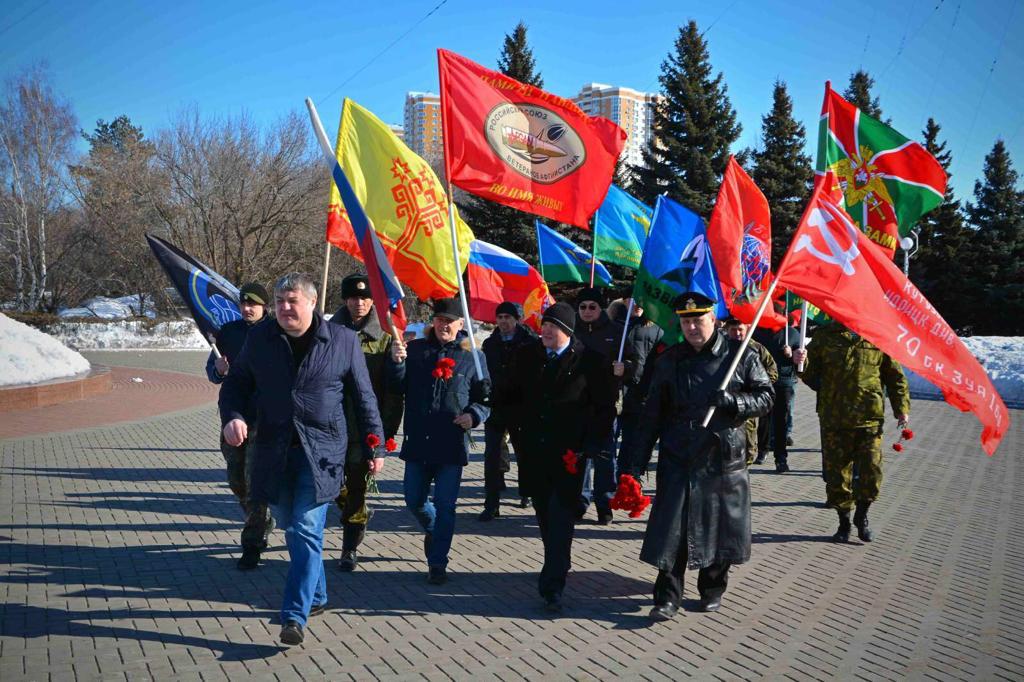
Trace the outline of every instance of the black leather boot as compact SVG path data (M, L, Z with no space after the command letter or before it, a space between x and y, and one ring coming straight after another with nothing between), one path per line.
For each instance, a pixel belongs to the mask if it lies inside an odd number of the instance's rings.
M848 511L841 510L837 510L839 521L839 526L837 531L832 537L832 541L839 543L847 543L849 540L851 525L850 517Z
M359 524L345 523L343 526L343 550L341 559L338 566L339 570L346 572L350 572L355 569L358 561L357 548L361 543L365 536L366 526Z
M485 499L484 508L478 518L478 521L485 522L489 522L496 518L500 517L500 495L488 493Z
M872 531L870 530L867 515L871 502L857 502L856 509L853 519L853 523L857 528L857 533L860 540L864 542L871 542L873 537Z

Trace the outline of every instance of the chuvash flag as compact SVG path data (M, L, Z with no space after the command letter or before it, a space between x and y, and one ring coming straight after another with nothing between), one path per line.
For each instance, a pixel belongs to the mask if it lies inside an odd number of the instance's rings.
M241 318L238 303L238 288L207 266L161 238L148 234L146 238L155 256L183 300L188 305L191 314L204 338L208 340L217 336L217 332L224 324Z
M972 411L982 423L981 443L986 453L993 455L1008 428L1010 415L983 368L937 311L892 261L885 249L862 234L850 216L827 196L832 179L822 178L818 182L777 275L779 284L804 298L897 361L941 389L947 402L963 411Z
M538 259L542 276L546 282L572 282L589 283L592 257L589 253L567 238L540 222L536 221L538 248ZM596 261L594 282L595 286L606 287L612 283L612 276L602 263Z
M717 302L715 313L718 319L724 318L728 313L709 245L703 220L694 212L664 196L659 196L655 208L650 231L646 242L642 261L635 280L633 297L643 308L646 316L665 330L664 340L667 344L676 343L682 339L678 318L673 304L677 296L686 291L696 291Z
M517 255L498 246L475 239L470 246L470 255L466 273L470 295L470 313L474 320L492 323L496 321L496 306L505 301L518 305L522 312L522 322L539 332L543 311L555 301L550 294L546 283L538 271Z
M607 195L595 214L593 231L594 241L594 255L605 262L615 263L635 270L639 267L653 212L651 208L613 184L609 188Z
M587 116L575 103L491 70L450 51L438 49L438 55L445 164L448 181L472 194L531 213L586 229L588 220L605 197L620 153L626 141L626 133L609 119Z
M460 273L455 272L448 217L447 196L440 181L429 164L411 150L381 121L365 108L346 98L343 105L335 152L336 158L353 189L353 194L371 221L397 276L421 299L450 297L457 292ZM352 230L351 219L336 184L331 189L327 227L327 241L355 257L361 258L362 250ZM461 265L464 269L473 233L455 211Z
M834 181L826 190L831 201L842 208L871 240L881 245L893 257L901 236L906 236L921 216L942 203L948 179L939 162L920 144L910 140L889 126L865 114L832 90L827 81L820 121L816 168L818 179L830 173Z
M717 199L707 230L707 239L730 313L747 324L752 323L760 302L771 284L771 222L768 202L761 191L731 155L730 155ZM760 318L758 326L776 330L782 329L787 321L769 306Z

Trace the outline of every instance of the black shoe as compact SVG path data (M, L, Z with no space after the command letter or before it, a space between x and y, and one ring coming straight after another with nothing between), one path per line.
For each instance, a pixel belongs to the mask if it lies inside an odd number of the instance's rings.
M317 616L325 612L328 608L328 603L324 601L324 603L312 606L310 610L309 617Z
M284 644L291 646L301 644L304 640L303 627L295 621L288 621L282 628L280 634L280 641Z
M786 473L790 471L790 468L786 460L782 460L780 461L776 461L775 465L775 469L777 473Z
M480 514L477 521L484 522L488 522L500 517L500 507L485 507L481 514Z
M606 511L598 511L598 524L604 526L611 525L613 518L613 512L610 510Z
M430 551L432 544L432 533L426 531L424 538L423 545L424 553L425 557L429 558Z
M871 542L873 538L873 534L869 527L867 512L871 502L858 502L853 520L853 524L857 527L857 534L859 539L864 542Z
M756 457L753 463L757 465L759 465L764 464L766 457L766 453L759 453Z
M582 502L578 506L576 512L576 521L582 521L586 515L586 514L590 505Z
M832 537L833 542L842 543L847 543L849 540L851 525L848 512L839 512L839 526L836 532Z
M718 612L721 606L722 596L718 596L704 599L703 597L700 602L700 609L704 612Z
M357 550L344 550L338 565L338 569L343 572L350 572L354 571L358 562L357 554Z
M519 504L519 509L525 509L531 507L531 498L528 496L521 498Z
M793 438L791 436L787 436L786 439L786 445L789 446L793 446L794 444Z
M667 603L654 606L651 610L649 614L650 619L657 621L666 621L671 619L678 613L678 606L671 603Z
M240 570L251 570L258 567L260 558L260 551L246 548L237 563L237 568Z
M447 580L446 568L443 566L429 566L428 573L428 583L432 585L443 585Z
M545 598L545 610L550 613L560 613L563 609L561 597L560 595L552 595Z

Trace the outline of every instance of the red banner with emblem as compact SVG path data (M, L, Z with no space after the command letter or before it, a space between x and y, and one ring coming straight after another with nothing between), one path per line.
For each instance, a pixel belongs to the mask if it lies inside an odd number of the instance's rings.
M940 388L947 402L961 410L974 412L983 425L981 440L983 449L990 455L995 452L1009 425L1009 414L984 369L934 307L892 261L884 248L864 235L849 215L826 196L832 185L831 177L818 181L778 274L779 284L818 306L825 312L908 368Z
M602 203L610 185L617 160L626 140L626 133L609 119L587 116L575 103L485 68L457 54L439 48L438 52L445 165L449 181L475 195L531 213L588 229L588 220Z

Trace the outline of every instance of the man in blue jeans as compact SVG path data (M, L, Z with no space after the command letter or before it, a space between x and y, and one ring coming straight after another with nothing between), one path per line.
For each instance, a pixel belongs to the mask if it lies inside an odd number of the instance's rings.
M490 412L488 405L490 388L486 359L477 351L482 375L478 376L466 332L459 300L455 298L435 301L433 320L425 338L411 341L406 347L393 343L392 356L398 367L394 374L398 390L405 396L404 437L400 458L405 461L404 492L406 504L425 532L424 549L428 564L428 582L437 586L447 581L446 569L454 532L456 506L463 468L468 462L469 430L485 422ZM434 486L433 500L429 499L432 482Z
M274 291L276 320L252 328L222 387L219 402L224 438L229 445L238 446L248 435L245 411L253 395L257 396L258 426L249 456L255 457L251 473L250 500L269 503L278 526L284 531L290 561L281 611L281 642L290 645L301 644L308 618L323 611L328 603L322 554L323 534L328 506L338 495L343 482L348 440L344 396L349 395L363 439L374 452L370 471L375 474L383 469L382 426L374 393L357 335L343 326L327 324L316 310L316 285L308 275L291 273L278 280Z

